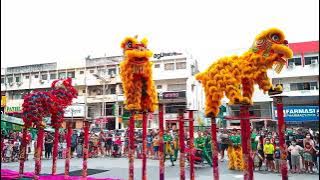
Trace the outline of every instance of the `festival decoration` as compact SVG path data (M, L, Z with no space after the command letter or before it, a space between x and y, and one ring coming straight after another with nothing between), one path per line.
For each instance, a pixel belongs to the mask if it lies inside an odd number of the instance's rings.
M52 90L46 92L44 91L37 91L29 94L24 97L24 102L22 106L23 108L23 116L22 118L24 122L26 127L29 128L33 125L40 126L45 126L42 118L51 116L51 126L55 128L60 128L63 121L64 109L72 103L72 99L77 97L77 91L72 85L72 80L73 79L69 78L64 80L55 80L51 86Z
M128 110L146 111L150 112L154 112L155 109L158 102L157 98L157 94L154 83L152 79L152 63L148 60L152 56L152 52L147 48L147 39L143 39L141 42L137 41L137 37L127 37L122 41L121 46L124 52L124 61L120 65L121 72L120 73L121 79L123 83L124 95L126 97L125 108Z
M35 165L35 179L39 178L38 176L41 170L41 158L42 146L38 146L43 144L44 129L46 125L42 118L51 116L51 126L55 128L55 136L53 154L53 162L52 173L55 174L56 170L57 151L58 145L58 136L57 134L62 122L63 122L64 110L66 107L72 104L72 99L77 97L77 91L72 85L72 78L68 78L63 80L56 80L52 83L51 87L52 89L48 91L37 91L29 94L24 97L24 102L22 105L23 109L22 118L24 122L24 128L27 129L34 126L38 129L38 135L36 152ZM19 172L22 176L24 167L25 155L20 158L20 168ZM26 149L26 138L23 138L22 142L21 149Z
M124 56L124 60L121 62L120 67L121 71L120 72L121 79L123 83L124 96L126 97L125 106L126 109L131 111L131 115L134 116L135 112L133 111L138 111L143 112L144 119L143 122L143 137L142 141L144 142L142 155L143 153L142 175L143 179L146 179L146 146L145 142L146 140L146 126L147 128L146 114L145 113L154 111L158 102L156 89L154 83L152 79L152 62L149 61L149 58L152 57L152 53L147 47L147 39L143 39L139 42L136 35L135 37L127 37L122 41L121 46L123 50ZM129 144L131 144L129 150L129 179L134 179L134 172L133 168L134 164L134 156L133 158L134 148L133 144L134 138L134 117L131 117L129 124L129 133L130 135Z
M233 56L220 58L217 62L215 62L206 70L196 75L197 80L201 81L205 91L206 97L206 108L205 112L207 116L217 116L219 112L219 107L221 104L221 100L225 94L229 100L229 104L252 104L252 98L254 87L253 89L254 84L258 84L260 89L262 89L264 92L276 90L281 90L281 86L273 87L267 75L267 70L273 67L278 74L286 63L288 58L291 58L293 54L291 49L288 47L288 43L282 31L276 28L271 28L264 31L257 35L251 48L241 56Z

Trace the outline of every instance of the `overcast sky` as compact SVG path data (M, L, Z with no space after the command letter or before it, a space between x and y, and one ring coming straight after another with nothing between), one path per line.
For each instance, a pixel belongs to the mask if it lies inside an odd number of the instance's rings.
M52 1L34 0L1 0L1 67L16 66L52 62L56 61L69 67L83 63L86 56L97 57L121 54L120 43L125 36L137 34L141 37L147 37L149 41L149 48L155 52L164 51L179 51L183 50L188 52L198 59L202 70L220 56L232 54L250 46L256 34L269 27L277 27L283 30L286 34L289 42L295 42L319 40L319 0L268 0L264 1L254 0L197 0L192 1L182 0L143 0L114 1L108 0L90 0L86 1L78 0L56 0Z

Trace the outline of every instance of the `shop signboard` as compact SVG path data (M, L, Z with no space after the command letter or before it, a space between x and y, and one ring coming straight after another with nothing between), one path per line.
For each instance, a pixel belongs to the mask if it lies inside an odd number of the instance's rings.
M177 99L186 98L186 91L178 91L176 92L163 92L162 95L162 99Z
M284 106L284 117L285 121L290 122L297 122L314 121L319 121L319 106ZM277 111L275 106L275 117L277 120Z
M65 110L65 112L64 117L84 117L85 113L85 105L83 104L80 104L76 105L68 106Z

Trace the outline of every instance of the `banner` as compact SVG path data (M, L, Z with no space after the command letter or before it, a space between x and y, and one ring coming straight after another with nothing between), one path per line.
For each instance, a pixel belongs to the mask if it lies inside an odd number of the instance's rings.
M317 106L285 106L284 109L284 117L285 121L297 121L301 122L308 121L319 121L319 107ZM277 110L276 110L275 111L275 117L277 120ZM275 110L276 108L275 106Z

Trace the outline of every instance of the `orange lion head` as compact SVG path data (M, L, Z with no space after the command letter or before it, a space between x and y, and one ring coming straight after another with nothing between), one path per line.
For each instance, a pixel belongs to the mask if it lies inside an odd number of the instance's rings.
M152 58L153 53L147 48L148 39L144 38L140 41L138 41L137 36L134 37L127 37L123 40L121 44L121 48L123 49L124 56L131 62L137 64L142 64L148 61L151 56Z
M271 59L270 59L275 66L275 69L278 74L289 58L292 58L293 54L292 50L288 47L288 42L285 38L285 37L284 33L280 30L276 28L271 28L264 31L257 35L251 49L253 52L258 54L264 57L265 58L271 57Z

